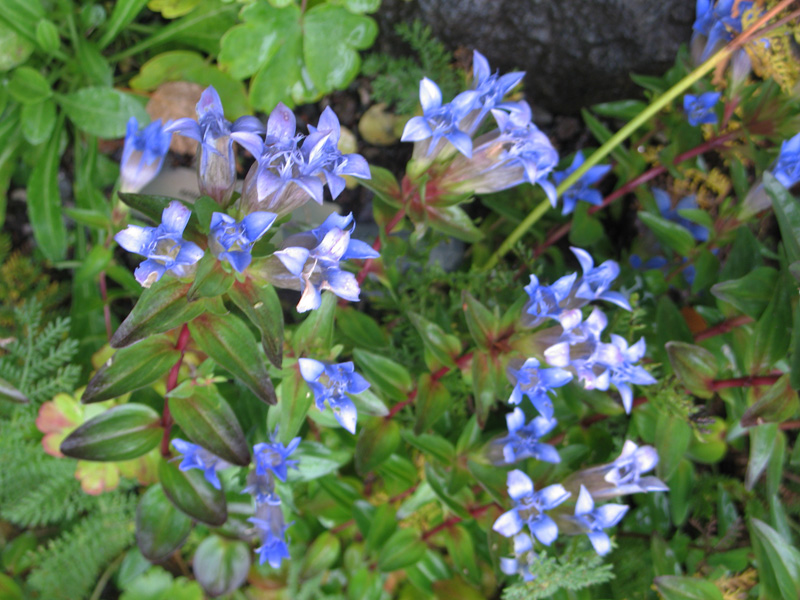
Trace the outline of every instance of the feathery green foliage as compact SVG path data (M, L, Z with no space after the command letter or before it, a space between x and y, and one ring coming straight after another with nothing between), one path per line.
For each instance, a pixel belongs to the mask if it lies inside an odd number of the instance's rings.
M613 568L612 564L604 564L602 557L591 551L584 552L566 552L558 558L549 557L543 552L541 558L531 568L531 573L537 578L531 582L516 584L505 589L503 593L503 600L536 600L549 597L560 589L572 591L582 589L586 587L610 581L614 578Z

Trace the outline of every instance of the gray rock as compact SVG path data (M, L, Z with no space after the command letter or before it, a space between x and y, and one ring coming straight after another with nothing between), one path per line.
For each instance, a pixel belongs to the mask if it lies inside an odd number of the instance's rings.
M638 91L629 78L630 73L661 75L672 65L680 44L690 40L696 0L384 0L377 16L384 36L401 20L410 22L417 18L430 25L435 35L452 50L462 47L479 50L487 57L492 68L505 72L519 68L527 72L525 85L528 100L558 114L569 114L594 103L630 97ZM391 35L386 40L391 44Z

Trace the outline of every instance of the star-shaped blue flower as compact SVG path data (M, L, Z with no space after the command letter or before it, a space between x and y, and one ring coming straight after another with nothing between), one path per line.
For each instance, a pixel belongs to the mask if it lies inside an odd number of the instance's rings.
M237 272L242 273L250 264L252 260L251 250L254 243L263 236L278 216L270 212L258 211L249 214L239 223L232 217L224 213L214 212L210 224L209 247L220 260L226 260Z
M688 119L690 125L695 126L702 124L712 124L718 121L717 115L714 111L714 107L718 102L721 96L720 92L707 92L698 96L690 94L685 95L683 101L683 107Z
M170 145L172 133L166 129L170 124L169 122L162 126L161 120L154 121L140 131L136 117L131 117L127 124L126 134L121 163L121 175L120 192L136 193L146 186L159 172Z
M518 370L509 365L507 372L509 379L515 386L509 399L509 403L517 405L521 402L523 395L527 396L539 413L548 420L553 418L553 405L549 395L555 388L564 386L573 378L572 374L560 368L540 368L540 362L535 358L528 358Z
M780 152L775 166L772 170L772 175L788 189L795 185L800 179L800 132L798 134L782 143Z
M577 284L576 297L590 302L596 300L605 300L630 311L631 307L627 299L619 292L610 291L610 287L620 272L619 265L613 260L604 261L601 265L594 267L594 261L589 253L579 248L571 247L573 253L580 263L583 273Z
M357 411L353 402L347 394L358 394L369 388L370 384L359 374L354 371L354 366L352 362L347 362L336 364L326 364L313 359L299 358L299 367L301 375L311 388L315 398L316 405L319 410L324 410L326 403L332 409L337 420L345 429L354 435L357 419Z
M289 525L286 524L282 512L280 499L275 495L271 501L259 504L256 510L256 516L247 520L256 526L258 536L263 544L255 549L259 557L259 564L269 563L272 568L280 568L282 561L290 558L285 532Z
M604 556L611 550L610 538L603 530L617 525L627 512L629 507L621 504L607 504L596 508L592 496L582 484L576 505L573 520L588 535L589 539L598 555Z
M641 475L654 469L659 460L657 451L651 446L640 446L627 439L620 456L611 463L583 471L584 476L597 472L603 475L602 484L590 489L593 498L597 500L635 493L644 493L652 491L669 491L668 487L656 477Z
M186 471L192 469L199 469L203 471L205 479L217 489L221 489L221 485L216 471L222 469L232 466L230 464L214 454L198 445L186 441L179 438L174 438L171 443L174 447L182 456L182 460L179 466L180 471Z
M693 210L698 208L698 206L695 195L686 196L679 201L673 209L671 197L666 191L653 187L652 192L661 215L666 219L676 223L689 230L695 240L703 242L709 239L709 232L707 228L691 221L682 216L679 211L684 210Z
M524 321L526 326L535 327L547 319L553 319L558 320L563 310L562 304L570 295L577 277L577 272L562 277L550 286L541 285L536 275L531 275L529 285L524 288L530 299L523 308Z
M494 443L502 446L504 459L506 464L511 464L529 457L549 463L560 463L560 456L553 446L539 441L542 437L551 431L558 422L554 419L548 419L542 416L534 418L526 426L524 413L519 407L515 407L513 411L507 414L506 418L509 435L498 439Z
M595 206L602 204L602 193L590 187L600 181L611 169L611 165L596 165L590 169L562 195L563 206L562 215L569 214L574 211L576 205L579 200ZM558 185L585 163L582 151L578 151L575 156L569 168L564 171L553 173L553 182Z
M262 443L256 444L253 448L256 468L255 469L256 475L267 476L269 472L281 481L285 483L287 475L288 468L296 468L298 460L289 460L288 458L296 449L300 443L301 437L294 437L287 446L276 441L277 429L271 436L271 441L268 443Z
M181 238L192 212L178 201L173 201L162 212L162 223L156 227L143 227L131 225L116 234L114 239L125 250L148 257L136 269L134 274L137 281L144 287L149 287L161 278L166 271L170 271L180 278L187 274L187 268L202 259L204 252L199 246Z

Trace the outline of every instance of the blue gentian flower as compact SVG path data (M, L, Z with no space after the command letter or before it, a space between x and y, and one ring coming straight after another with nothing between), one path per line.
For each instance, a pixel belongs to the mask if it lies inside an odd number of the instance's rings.
M226 206L232 195L236 181L235 166L231 134L239 132L260 133L264 131L263 124L253 116L244 116L232 124L225 118L219 95L213 87L208 87L202 94L197 106L197 120L186 118L178 119L167 128L170 132L177 132L198 141L198 180L201 193L210 196L222 206Z
M193 265L202 258L204 251L194 243L181 238L192 212L178 201L173 201L162 212L162 223L156 227L143 227L131 225L116 234L114 239L125 250L148 257L135 270L135 278L144 287L149 287L161 278L166 271L172 271L178 278L188 274L186 267Z
M186 471L192 469L199 469L203 471L205 479L217 489L221 490L221 485L218 477L216 471L232 466L216 455L198 445L186 441L179 438L172 439L172 444L177 451L182 455L182 460L179 466L180 471Z
M288 458L296 449L301 441L301 437L295 437L285 446L279 442L275 441L277 434L277 429L271 436L271 441L268 443L261 443L254 445L255 471L257 475L266 476L270 473L284 483L286 480L288 468L296 468L298 460L288 460Z
M575 297L590 302L596 300L604 300L610 302L630 311L631 307L627 299L619 292L609 291L610 287L620 272L619 265L613 260L604 261L601 265L594 267L594 261L589 253L579 248L571 247L573 253L580 263L583 273L577 284L577 288L574 293Z
M563 206L562 215L566 215L573 212L579 200L595 206L602 204L602 193L590 187L600 181L611 169L611 165L596 165L590 169L562 195ZM553 181L557 186L586 162L582 151L577 151L571 165L567 170L553 173Z
M628 346L627 341L619 335L611 334L612 344L618 355L606 364L610 370L610 383L614 385L620 393L626 413L630 414L633 398L633 394L629 384L644 385L652 385L658 381L643 367L634 364L644 357L646 348L644 337L632 346Z
M427 141L425 145L420 145L420 154L430 157L441 149L440 141L445 140L451 143L456 150L468 158L472 156L472 140L470 135L459 129L459 122L473 109L478 98L478 93L473 90L462 92L449 103L443 104L441 91L434 81L424 77L420 83L420 101L424 115L412 117L405 125L400 141L420 142ZM415 149L415 155L419 153Z
M506 416L509 435L497 440L493 443L502 446L504 459L506 464L511 464L529 457L549 463L560 463L560 456L553 446L539 441L542 437L551 431L556 425L558 421L541 416L534 418L526 426L524 413L518 406Z
M296 309L300 312L317 309L321 302L321 291L329 290L341 298L351 301L359 300L360 289L356 277L351 273L340 269L340 261L349 258L365 259L379 257L378 253L365 243L350 238L355 225L350 214L346 217L337 216L331 216L319 227L309 232L293 235L284 240L283 249L274 254L291 274L301 281L302 295ZM336 225L342 225L350 228L344 229Z
M557 342L546 349L543 354L548 363L559 368L573 368L585 389L594 389L607 390L610 382L610 372L605 359L610 350L612 358L617 358L619 352L611 345L600 342L600 335L607 325L607 318L603 312L595 308L587 319L583 320L580 309L565 310L560 319L563 331Z
M484 118L491 110L508 106L502 102L506 94L519 84L525 74L524 72L513 72L501 76L497 72L493 73L486 58L476 49L473 54L473 80L472 85L476 95L471 112L466 115L459 124L459 128L469 135L473 135L480 126Z
M161 120L154 121L140 131L136 117L131 117L127 124L126 133L121 163L121 176L120 191L126 193L137 193L149 183L159 172L169 148L172 136L172 132L166 129L170 125L170 121L162 126Z
M661 215L666 219L676 223L687 229L691 233L695 240L703 242L708 240L709 236L709 232L707 228L689 220L680 215L679 210L697 209L698 207L695 194L683 198L673 208L670 196L666 191L653 187L652 192Z
M253 244L264 235L277 217L274 213L258 211L249 214L239 223L232 217L226 214L217 212L213 213L210 224L209 247L219 259L227 261L237 272L242 273L250 264L252 260L251 251Z
M530 299L523 308L524 321L526 326L535 327L547 319L553 319L558 320L563 310L563 304L569 296L577 277L577 272L562 277L550 286L541 285L536 275L531 275L529 285L524 288ZM526 316L530 315L532 319Z
M324 176L333 199L336 199L345 187L346 183L342 175L348 175L364 179L371 179L368 162L360 154L342 154L338 147L341 132L338 118L330 107L326 107L321 116L317 127L309 126L310 135L304 140L302 151L307 163L302 168L304 174L320 176Z
M314 394L316 405L319 410L324 410L326 402L333 411L337 420L345 429L354 435L357 419L357 412L354 404L347 394L358 394L369 388L370 384L359 374L354 371L354 366L352 362L347 362L336 364L326 364L313 359L299 358L299 367L301 375L311 388Z
M780 152L775 166L772 170L772 175L788 189L795 185L800 179L800 132L789 140L786 140L782 143Z
M685 95L683 101L683 107L688 119L690 125L695 126L702 124L712 124L717 123L718 119L716 114L713 109L721 97L721 93L717 92L707 92L698 96L690 94Z
M523 533L516 534L513 540L515 556L513 558L503 557L500 558L500 570L507 575L521 575L525 581L531 581L536 578L530 571L530 567L538 560L538 556L533 551L533 543L530 535Z
M256 516L247 520L256 526L258 536L263 544L255 550L259 557L259 564L269 563L272 568L280 568L282 561L290 558L285 532L289 525L286 524L282 512L280 500L276 495L271 501L259 504L256 510Z
M652 476L643 477L642 474L654 469L659 460L657 451L651 446L644 446L640 447L630 440L626 440L620 456L611 463L585 470L578 474L578 479L589 481L587 485L593 498L597 500L635 493L644 493L652 491L668 491L668 487L656 477ZM591 477L596 474L601 478Z
M601 556L607 555L611 548L609 536L603 530L617 525L629 509L628 505L616 504L608 504L595 508L594 501L591 495L585 486L581 485L579 496L576 505L573 520L588 536L597 554Z
M521 401L523 395L527 396L538 412L549 421L553 418L553 405L549 395L555 388L564 386L573 378L572 374L560 368L540 368L540 362L535 358L528 358L520 368L514 368L512 363L507 369L508 377L514 387L508 402L517 406Z
M558 527L554 520L544 513L559 505L569 498L570 494L559 484L549 486L535 493L534 486L530 478L520 470L514 470L508 473L507 482L509 495L515 502L517 506L498 517L493 526L493 530L506 537L517 536L526 524L532 534L543 544L549 546L558 538Z
M750 1L728 0L697 0L696 9L696 19L693 25L692 47L701 48L699 62L703 62L719 49L733 39L736 34L742 33L742 18L744 13L751 10L754 3ZM737 11L734 17L734 7ZM741 52L745 52L742 48Z

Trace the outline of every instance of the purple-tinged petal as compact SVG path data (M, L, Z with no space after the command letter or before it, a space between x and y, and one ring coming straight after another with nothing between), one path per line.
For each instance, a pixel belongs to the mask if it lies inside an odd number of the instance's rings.
M142 262L134 271L134 275L138 283L144 287L149 287L160 279L166 271L166 267L162 264L152 259L149 259Z
M162 227L167 231L181 236L191 216L191 210L178 201L172 201L164 210L162 214Z
M578 499L576 503L574 515L581 515L592 512L594 509L594 502L591 495L584 485L581 485Z
M629 509L628 505L618 504L607 504L597 508L596 515L601 528L608 528L613 527L618 524L628 511Z
M599 531L601 532L592 532L588 533L589 539L598 555L603 556L609 553L611 548L609 536L605 532Z
M291 274L298 276L300 275L307 260L309 255L309 249L298 247L291 247L275 252L274 254Z
M261 158L264 152L264 143L260 135L250 132L233 132L230 137L249 152L254 158L259 159Z
M549 546L558 538L558 527L554 520L547 515L543 514L533 521L529 522L529 527L533 535L544 545Z
M420 116L410 118L405 126L401 137L401 141L408 142L415 142L425 140L433 135L433 131L425 118Z
M153 237L155 229L142 227L133 225L129 225L126 229L119 232L114 236L115 241L123 248L129 252L140 254L144 254L144 250L149 244Z
M276 214L265 211L256 211L246 216L242 221L242 223L246 237L249 242L254 242L264 235L277 218Z
M570 247L570 249L579 261L582 270L584 274L585 274L593 269L594 263L593 259L589 253L582 249L574 247Z
M473 79L478 82L488 78L491 74L490 66L487 59L482 54L476 50L473 51Z
M269 116L267 127L267 137L281 140L293 138L296 132L296 119L294 113L282 103L278 103Z
M512 499L517 500L533 494L534 488L533 483L529 477L524 472L514 469L507 474L507 484L509 495Z
M355 302L359 300L360 289L356 278L354 274L346 271L336 269L327 271L327 287L337 296L346 300Z
M301 313L318 309L321 304L321 296L319 290L314 285L309 282L306 282L301 298L296 308L297 311Z
M204 250L196 244L192 242L183 242L178 254L175 258L176 265L190 265L199 261L204 256Z
M352 434L355 434L357 419L357 411L352 401L347 396L339 396L341 397L331 398L328 403L333 411L335 417L340 424L344 428Z

